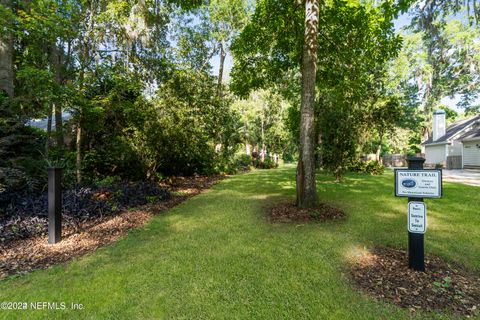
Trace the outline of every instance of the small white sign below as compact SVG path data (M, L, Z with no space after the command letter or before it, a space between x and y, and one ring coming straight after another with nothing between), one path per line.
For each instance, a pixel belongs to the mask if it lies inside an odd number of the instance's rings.
M409 169L395 169L395 195L401 197L424 198L442 198L442 171L434 169L411 170Z
M408 231L412 233L418 233L422 234L426 232L427 225L426 210L426 204L423 202L412 201L408 203Z

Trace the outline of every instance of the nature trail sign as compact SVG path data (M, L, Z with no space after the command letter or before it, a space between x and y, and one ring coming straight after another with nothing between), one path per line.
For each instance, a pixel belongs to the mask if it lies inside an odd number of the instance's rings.
M442 198L442 171L438 169L423 169L424 158L418 157L412 157L407 159L408 165L408 169L396 169L394 182L395 190L395 196L400 197L408 197L408 237L409 259L409 267L416 271L425 271L424 256L424 236L427 226L427 213L425 204L423 198Z
M441 198L442 194L442 171L438 169L423 169L419 170L401 169L395 169L395 195L399 197L435 198Z

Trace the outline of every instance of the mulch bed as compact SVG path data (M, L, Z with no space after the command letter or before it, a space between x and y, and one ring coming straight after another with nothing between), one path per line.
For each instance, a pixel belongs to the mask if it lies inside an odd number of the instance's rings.
M469 317L478 315L480 310L480 275L470 272L460 265L446 263L441 258L430 256L425 257L425 272L417 272L408 268L408 252L386 248L375 248L372 250L356 255L352 261L353 265L351 273L355 283L361 290L376 298L395 303L397 305L412 311L447 312Z
M116 182L107 186L84 186L73 188L65 188L62 192L62 226L67 229L75 229L82 228L87 221L99 222L104 217L113 217L126 211L143 205L163 202L171 198L171 192L163 185L148 181L130 182ZM30 238L48 233L48 193L44 191L29 192L28 190L13 192L0 192L0 246L14 240Z
M324 222L332 220L340 220L345 218L345 213L340 209L325 203L318 204L317 207L309 209L302 209L296 206L294 202L282 202L266 208L267 219L272 222L279 222L283 223L296 222Z
M206 177L176 178L165 186L175 195L168 200L131 209L113 217L100 217L94 220L89 220L75 226L75 228L65 226L62 231L62 240L59 244L49 245L47 235L36 236L31 238L14 240L0 246L0 279L13 275L24 274L36 269L43 269L53 265L66 262L74 258L96 250L97 248L113 243L131 229L144 225L154 215L159 214L196 195L209 188L220 180L221 176Z

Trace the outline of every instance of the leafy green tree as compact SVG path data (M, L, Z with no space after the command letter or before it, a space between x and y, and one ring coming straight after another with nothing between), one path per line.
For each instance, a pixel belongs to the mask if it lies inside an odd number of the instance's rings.
M158 95L155 99L154 104L157 115L156 127L150 129L157 134L147 134L155 139L151 145L157 158L153 161L157 164L159 171L165 174L176 174L211 173L220 168L226 159L234 154L239 141L237 124L238 120L236 114L231 112L229 100L217 96L213 77L205 73L199 74L186 70L177 70L172 78L164 83L158 90ZM214 145L218 143L222 144L222 151L219 155L214 152Z
M217 143L225 146L221 154L205 157L205 165L215 169L220 160L230 156L237 145L237 117L230 109L230 98L226 96L222 103L211 95L212 78L206 77L204 72L195 76L187 70L188 76L179 77L178 66L172 58L168 37L172 12L184 11L185 16L205 5L206 1L91 1L75 0L20 1L12 2L3 0L0 7L0 17L9 24L2 24L1 69L17 70L16 77L8 73L11 85L4 81L6 90L11 96L13 83L17 85L9 111L10 119L17 117L24 118L48 116L48 136L52 130L53 113L57 124L56 145L63 147L64 141L70 141L65 150L56 150L47 156L65 158L69 167L75 159L77 184L82 181L82 173L86 175L86 181L105 175L116 174L134 178L154 175L154 169L162 166L152 165L149 159L162 159L169 151L172 158L185 151L172 146L172 150L149 148L155 153L148 156L135 148L150 133L144 130L169 122L172 126L165 126L174 133L177 123L169 118L158 117L155 105L152 101L156 88L170 88L164 84L191 82L196 84L198 90L192 94L200 101L196 104L178 104L180 114L191 114L190 107L203 112L197 117L206 123L200 134L205 137L203 147ZM71 130L62 131L62 112L68 109L74 117L64 126L75 130L75 138L71 134ZM176 166L175 172L198 171L199 165L184 162ZM169 91L171 98L163 95L161 99L173 99L182 87ZM50 147L50 139L46 139L47 154ZM203 151L196 158L202 158L208 151ZM191 169L186 170L180 169L183 164ZM192 39L187 37L183 47ZM4 51L4 41L9 46ZM159 101L159 95L153 101Z
M404 77L404 91L414 89L419 102L419 107L423 114L423 122L421 126L422 140L426 140L431 132L432 111L439 106L441 100L446 97L461 96L459 106L466 108L477 98L480 87L480 79L478 75L480 46L478 40L480 35L478 27L473 24L469 16L469 10L472 5L472 1L466 1L466 6L461 6L460 2L436 1L417 1L409 12L413 16L411 26L407 29L405 46L400 57L404 63L398 77ZM473 12L478 13L475 4Z
M368 2L335 0L323 3L319 11L319 24L316 43L318 47L316 62L318 67L315 85L318 92L315 111L318 120L315 126L306 126L317 128L314 138L309 134L309 141L321 142L322 150L332 155L329 159L335 159L334 154L337 154L341 166L346 166L348 159L354 157L359 135L364 128L368 119L365 115L371 106L371 100L367 99L383 81L387 62L396 55L401 45L400 37L395 35L392 20L400 9L405 10L408 6L408 2L395 3L389 0L376 7ZM234 42L232 49L236 59L236 63L232 71L232 89L239 94L246 94L249 90L274 85L284 86L287 81L294 81L305 62L303 58L304 24L304 16L300 3L294 5L278 0L267 0L258 2L251 21L243 30L239 38ZM349 142L342 146L330 144L326 137L344 125L348 133ZM301 86L292 85L293 90L283 90L289 98L298 96L292 99L292 105L301 105ZM293 110L289 119L302 119L302 112ZM297 127L291 126L293 130L303 130L301 125ZM332 171L337 166L332 162ZM323 154L319 157L326 160ZM331 152L326 148L332 148Z
M380 163L381 150L385 139L388 133L392 133L396 127L400 127L401 119L404 117L403 110L399 101L398 97L394 96L384 97L376 102L371 110L371 117L370 121L374 130L378 137L378 143L375 154L376 154L376 161Z
M232 109L240 115L241 135L241 139L245 147L246 154L251 155L252 151L256 150L265 157L270 153L276 153L280 155L289 151L292 147L293 142L289 132L285 124L289 105L280 95L272 90L260 90L251 93L248 99L241 99L233 102Z
M38 130L25 126L25 121L18 118L11 107L12 100L0 91L0 193L7 191L13 191L21 189L27 189L31 191L39 189L45 181L43 169L44 167L41 151L44 144L44 135Z
M73 43L75 39L78 25L76 22L77 8L72 1L19 1L16 8L17 16L16 32L17 36L18 48L16 55L18 88L16 98L25 116L36 117L49 116L48 134L50 138L52 126L52 113L54 113L56 125L55 129L56 146L64 147L64 136L62 110L69 103L67 98L72 92L70 83L74 67L73 52ZM50 139L47 139L46 154L49 150Z
M317 52L318 44L317 40L318 32L320 4L318 0L307 0L305 3L305 16L304 33L303 52L301 64L302 83L301 87L300 132L299 160L297 167L297 205L301 208L307 208L315 206L317 199L315 169L315 118L314 113L315 105L317 61Z
M245 24L248 18L249 6L249 1L245 0L212 0L190 11L187 16L184 10L180 10L175 14L173 19L176 31L175 37L176 43L176 54L179 58L180 63L187 65L195 69L203 71L211 68L210 59L217 55L219 56L218 83L217 93L221 96L225 61L232 40L240 31Z
M246 0L210 0L207 8L207 15L209 24L211 24L211 36L214 43L214 51L218 52L219 56L218 85L218 92L220 95L222 86L225 59L232 39L238 34L246 22L247 17L248 3Z
M4 91L9 97L13 97L14 89L13 59L13 23L14 19L12 9L12 0L0 0L0 20L2 23L0 37L0 92Z
M447 126L454 122L458 119L459 115L458 112L448 106L444 105L439 105L438 108L444 110L446 114L446 118Z
M172 38L176 41L176 46L172 47L172 56L178 68L197 70L203 72L211 69L210 59L212 58L215 52L211 37L211 25L202 10L195 10L195 14L186 15L183 10L180 10L174 13L172 20Z
M163 81L168 73L167 53L168 43L166 39L167 35L167 25L169 21L168 9L176 4L172 1L164 3L156 0L127 2L123 1L101 1L81 2L80 7L78 36L79 44L76 53L79 65L76 82L79 94L76 98L73 107L76 131L76 154L77 182L81 182L82 154L82 148L86 145L82 140L84 135L82 125L88 122L84 119L90 111L85 109L90 106L86 98L85 93L88 84L85 79L92 76L97 76L97 69L102 69L108 67L118 71L129 73L133 71L138 78L147 83L154 84ZM185 1L186 7L189 1Z

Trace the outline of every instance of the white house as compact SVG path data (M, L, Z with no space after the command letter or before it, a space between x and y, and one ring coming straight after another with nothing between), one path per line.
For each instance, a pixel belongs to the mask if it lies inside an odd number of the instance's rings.
M448 159L450 159L450 164L454 159L458 164L457 168L474 169L480 169L480 115L475 116L457 121L446 128L445 111L441 110L436 110L433 115L433 125L432 136L426 141L422 143L425 148L425 165L441 165L446 168Z

